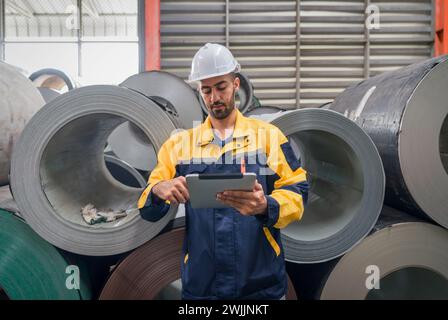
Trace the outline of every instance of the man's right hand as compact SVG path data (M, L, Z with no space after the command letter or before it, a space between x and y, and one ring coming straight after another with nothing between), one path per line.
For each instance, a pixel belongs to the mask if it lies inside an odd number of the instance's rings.
M153 194L163 200L167 200L173 204L186 203L189 199L189 193L187 187L186 179L184 176L180 176L173 179L165 181L162 181L153 186L152 190Z

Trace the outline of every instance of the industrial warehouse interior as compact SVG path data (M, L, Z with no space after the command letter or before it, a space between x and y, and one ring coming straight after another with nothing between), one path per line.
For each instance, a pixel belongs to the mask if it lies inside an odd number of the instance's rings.
M313 300L448 300L448 0L281 0L0 0L0 300L178 300L175 315L201 315L208 310L205 300L229 300L242 308L231 310L240 316L269 313L270 303L288 304ZM247 134L239 138L237 128L270 129L269 139ZM201 300L205 309L191 309L182 301ZM257 178L249 187L241 187L251 174ZM210 152L196 163L196 150ZM224 206L205 204L209 195ZM233 157L230 164L218 162L226 155ZM219 198L233 192L234 200ZM273 141L273 132L280 135L280 142ZM210 130L211 136L204 135L203 128Z

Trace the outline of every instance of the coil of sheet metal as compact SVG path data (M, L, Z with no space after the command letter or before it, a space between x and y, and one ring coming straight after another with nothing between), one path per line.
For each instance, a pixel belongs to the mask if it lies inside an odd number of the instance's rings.
M9 178L8 176L10 168L11 155L13 147L20 134L29 120L45 103L39 92L28 79L24 76L14 67L0 61L0 122L1 126L0 153L0 185L8 184Z
M203 117L199 102L190 86L181 79L174 75L163 71L151 71L137 74L130 77L119 85L140 93L160 106L167 114L177 128L183 128L187 129L197 125L202 121ZM127 162L135 168L141 170L149 171L154 168L157 162L157 156L156 151L149 140L142 134L140 130L128 122L125 122L113 131L108 140L110 147L119 158Z
M385 201L388 205L413 214L426 215L439 224L447 228L448 224L448 150L448 93L446 82L448 75L448 56L440 56L371 78L348 88L336 98L329 108L345 115L360 125L376 144L384 164L386 176L386 192Z
M0 209L0 287L3 291L5 298L13 300L69 300L90 299L89 283L85 281L86 277L80 276L79 282L74 278L69 277L74 271L73 266L50 244L38 236L23 220L9 212Z
M383 299L387 300L400 299L448 299L448 232L441 227L424 221L384 205L379 219L371 233L356 246L342 257L325 263L310 265L288 264L287 269L293 277L299 298L310 299Z
M131 90L115 86L89 86L70 91L47 104L30 120L22 134L13 152L11 168L11 190L22 215L30 226L42 237L59 248L79 254L103 256L121 253L136 248L156 235L175 215L177 208L173 206L168 214L156 223L145 221L140 216L136 204L142 189L127 186L114 179L107 169L104 159L104 147L110 133L123 122L128 121L140 129L148 138L157 151L175 128L165 112L149 99ZM90 225L85 222L80 212L87 204L93 204L96 208L117 211L126 211L126 217L106 223Z
M358 125L335 111L316 109L296 110L258 116L253 116L269 122L277 127L286 135L296 151L307 174L310 187L308 203L301 221L292 223L282 231L282 240L285 250L285 258L290 261L305 263L313 263L331 260L345 253L369 233L377 220L383 203L385 179L381 160L374 144Z

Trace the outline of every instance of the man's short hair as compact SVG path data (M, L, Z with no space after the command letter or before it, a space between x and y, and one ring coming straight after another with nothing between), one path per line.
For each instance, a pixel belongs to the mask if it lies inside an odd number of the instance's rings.
M233 81L237 76L237 73L233 72L229 73L229 74L231 77Z

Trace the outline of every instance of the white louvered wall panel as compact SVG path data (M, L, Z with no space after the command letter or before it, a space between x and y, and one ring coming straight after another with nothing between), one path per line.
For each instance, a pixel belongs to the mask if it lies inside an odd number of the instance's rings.
M348 86L367 77L430 57L432 52L432 4L431 0L379 1L352 0L348 1L300 1L300 68L296 71L296 19L297 1L252 1L228 0L228 7L225 1L175 1L161 0L162 69L175 73L186 80L188 75L192 57L198 48L206 42L215 42L228 45L253 83L256 95L264 105L275 105L289 108L318 106L332 100ZM364 25L366 5L370 4L377 5L380 10L380 29L366 33ZM298 79L300 102L296 102L296 83ZM226 10L228 14L228 37L226 33Z

